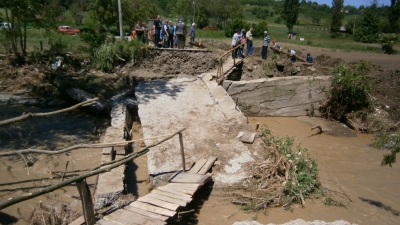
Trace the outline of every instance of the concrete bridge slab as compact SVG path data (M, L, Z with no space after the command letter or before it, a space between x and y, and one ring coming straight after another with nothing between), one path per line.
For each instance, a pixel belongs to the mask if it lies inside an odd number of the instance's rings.
M235 137L238 133L249 128L246 122L246 118L239 111L235 110L235 104L222 87L217 85L214 81L204 81L200 78L179 78L168 80L159 80L140 82L135 91L138 103L139 115L142 125L144 138L170 134L182 128L188 128L182 133L187 165L191 165L191 163L210 156L218 156L220 167L214 170L214 179L217 183L224 184L235 183L246 176L243 170L243 164L252 160L251 154L248 148ZM148 154L148 166L149 174L154 175L175 171L182 169L179 140L177 136L153 148ZM151 144L155 140L145 140L146 145Z

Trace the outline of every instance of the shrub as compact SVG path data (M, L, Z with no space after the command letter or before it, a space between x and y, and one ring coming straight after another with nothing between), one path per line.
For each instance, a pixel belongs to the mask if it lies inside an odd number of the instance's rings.
M285 196L284 201L284 205L293 202L304 202L304 199L308 197L317 197L320 193L319 189L320 185L318 178L318 165L316 160L310 157L307 149L300 146L300 145L293 149L294 141L294 137L278 138L273 137L270 130L265 130L262 135L262 139L267 145L276 146L277 150L283 157L287 159L290 164L289 174L290 178L288 181L283 182L283 189Z
M395 52L393 48L395 43L397 40L398 39L398 35L393 33L386 33L388 34L383 34L381 35L379 40L382 46L381 47L381 48L384 53L391 54Z
M320 109L323 116L340 120L347 112L363 109L369 105L368 97L368 93L371 89L371 83L367 76L371 70L371 66L365 61L360 61L351 65L340 64L332 69L333 77L332 84L332 88L330 92L330 98L326 104Z
M99 49L94 52L93 62L95 67L101 70L106 72L111 71L116 67L114 66L121 64L134 60L138 59L139 57L143 57L147 52L146 48L141 42L137 41L118 40L110 43L103 44Z
M241 19L234 19L228 23L225 27L224 30L226 38L227 37L232 37L236 30L246 29L246 31L248 31L250 27L250 24Z

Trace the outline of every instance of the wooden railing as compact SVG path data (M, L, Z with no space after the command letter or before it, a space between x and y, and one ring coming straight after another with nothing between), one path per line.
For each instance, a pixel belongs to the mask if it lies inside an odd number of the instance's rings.
M229 50L223 54L218 58L218 63L217 74L216 79L217 77L217 83L219 79L219 78L224 76L223 65L223 58L228 55L226 54L233 52L231 51L236 51L236 49L241 48L239 47L244 46L244 44L239 44L239 45L234 48L233 48ZM236 57L234 57L234 66L236 63Z

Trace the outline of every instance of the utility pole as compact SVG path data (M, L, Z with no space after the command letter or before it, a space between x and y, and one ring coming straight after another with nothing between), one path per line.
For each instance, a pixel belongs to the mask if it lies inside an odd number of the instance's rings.
M119 21L119 25L120 37L122 40L124 36L122 24L122 13L121 4L121 0L118 0L118 9Z
M194 10L193 15L193 22L191 23L195 23L195 0L193 0L193 6Z

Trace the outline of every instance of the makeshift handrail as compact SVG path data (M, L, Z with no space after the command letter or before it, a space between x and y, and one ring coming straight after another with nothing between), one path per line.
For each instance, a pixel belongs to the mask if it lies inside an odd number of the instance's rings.
M220 75L222 76L224 75L223 68L223 59L222 61L223 57L224 57L229 53L237 49L242 46L244 46L244 42L243 44L240 44L234 48L231 49L227 51L218 58L219 66L218 64L217 73L217 83ZM235 59L234 57L234 64L236 64Z

